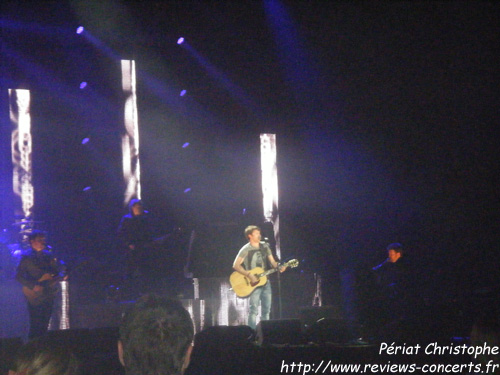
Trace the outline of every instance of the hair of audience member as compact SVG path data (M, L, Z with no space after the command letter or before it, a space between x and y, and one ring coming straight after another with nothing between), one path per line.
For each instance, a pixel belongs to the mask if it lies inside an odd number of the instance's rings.
M56 343L52 341L45 340L44 338L38 338L24 344L19 350L14 361L14 367L8 374L23 375L75 375L79 374L79 362L69 348L61 343Z
M124 317L120 329L120 344L119 348L121 361L125 368L126 374L131 375L154 374L181 374L189 362L189 349L192 344L194 333L194 327L191 317L179 301L162 297L152 294L148 294L139 299Z

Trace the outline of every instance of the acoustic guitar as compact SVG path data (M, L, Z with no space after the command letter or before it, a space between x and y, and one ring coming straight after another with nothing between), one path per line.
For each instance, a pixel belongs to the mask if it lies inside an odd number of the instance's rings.
M265 271L260 267L256 267L249 271L259 280L253 284L249 278L236 271L230 275L230 283L233 290L238 297L247 297L258 287L265 285L267 282L267 276L275 272L279 269L286 267L296 268L299 264L299 260L293 259L279 266L278 269L272 269Z

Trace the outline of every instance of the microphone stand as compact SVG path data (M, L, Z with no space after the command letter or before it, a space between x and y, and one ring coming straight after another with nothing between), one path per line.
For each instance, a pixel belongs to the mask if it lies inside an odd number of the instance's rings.
M281 321L282 317L282 307L281 288L281 279L280 264L278 264L278 269L277 274L278 274L277 278L278 282L278 312L279 310L278 316Z
M281 263L278 263L277 274L278 274L277 278L278 286L278 317L281 321L282 317L282 307L281 288L281 276L280 267ZM262 242L267 244L269 247L269 243L267 242L267 238L264 238L264 242L263 240ZM270 281L271 280L267 281L270 282Z

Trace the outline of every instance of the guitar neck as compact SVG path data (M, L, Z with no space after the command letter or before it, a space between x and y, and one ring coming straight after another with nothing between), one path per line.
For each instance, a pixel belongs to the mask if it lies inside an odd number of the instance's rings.
M277 271L277 269L272 269L268 270L259 275L259 277L261 277L269 275Z
M285 263L280 265L279 264L278 268L274 268L266 271L259 275L260 277L269 275L281 269L281 268L289 266L288 265L288 263Z

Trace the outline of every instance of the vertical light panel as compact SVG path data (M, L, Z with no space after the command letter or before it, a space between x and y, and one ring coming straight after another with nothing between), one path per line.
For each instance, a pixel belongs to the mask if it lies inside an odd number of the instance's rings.
M34 189L32 183L32 147L31 126L30 103L30 90L9 89L9 113L12 126L11 144L13 169L13 193L21 198L21 209L25 220L31 218L34 201ZM19 207L15 207L15 211L19 211Z
M271 222L273 226L276 246L276 256L281 259L280 242L279 220L278 201L278 187L277 160L276 134L260 134L261 148L261 166L262 178L263 206L264 218L266 222Z
M228 325L229 317L229 299L228 294L231 287L228 282L224 281L220 283L220 302L218 314L218 325Z
M232 313L233 320L229 321L229 325L247 325L248 323L249 302L249 298L241 298L237 296L233 292L230 309ZM260 320L260 304L259 309L258 320Z
M63 330L66 329L70 329L69 306L70 306L69 295L69 287L68 282L69 281L65 280L60 282L61 290L61 309L60 314L59 329Z
M216 325L246 325L248 322L249 300L248 298L239 298L231 288L231 286L227 280L221 280L219 285L220 295L219 304L217 308L218 312ZM261 313L261 309L259 305L259 309L256 323L260 322Z
M125 131L122 137L123 176L125 184L124 203L126 206L132 198L136 198L141 199L140 171L139 148L139 135L138 118L136 94L136 85L135 60L121 60L122 80L122 88L125 95L124 112L124 121Z

